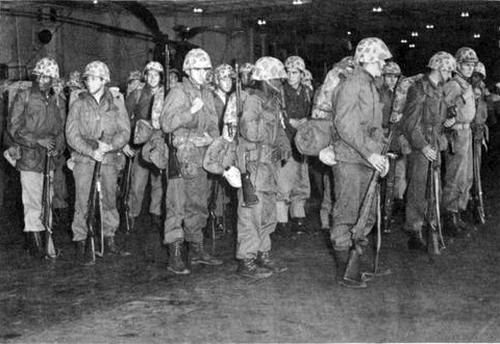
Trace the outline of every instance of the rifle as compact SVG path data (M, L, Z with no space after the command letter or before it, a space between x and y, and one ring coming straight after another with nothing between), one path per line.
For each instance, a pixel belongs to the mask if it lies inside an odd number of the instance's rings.
M95 256L103 257L104 251L104 242L102 226L102 220L101 189L100 178L101 162L96 160L89 194L87 210L86 222L88 229L87 241L90 246L90 250L92 257L92 263L95 263ZM99 250L96 251L96 232L95 223L97 218L99 216L100 228L100 235L98 239L100 245ZM99 212L98 216L97 216L97 212Z
M52 238L52 215L51 182L50 173L51 157L50 153L47 148L45 151L45 159L43 175L42 207L41 216L41 221L45 229L45 253L46 257L53 259L57 257L57 252L56 252Z
M129 198L131 185L132 175L132 171L135 159L135 155L127 158L127 162L125 175L123 177L121 191L121 199L120 201L124 216L125 224L125 234L129 234L131 230L130 225L130 211Z
M480 224L485 224L486 218L484 207L483 193L481 179L481 146L483 137L484 136L480 135L480 139L475 137L473 139L473 181L474 209L476 221Z
M167 145L169 150L168 161L168 179L181 178L182 174L181 173L180 164L177 157L177 148L173 144L173 133L169 133L165 135L165 142ZM164 80L165 92L165 96L167 95L170 89L170 80L169 76L170 68L170 56L168 44L165 44L165 75Z
M428 250L431 255L441 255L441 249L445 249L444 238L443 240L441 221L440 206L439 199L440 201L439 166L435 161L430 161L428 167L427 177L426 196L427 202L426 219L430 232L429 231L431 245L428 245Z
M258 204L259 200L254 186L251 180L251 176L250 172L246 169L248 158L245 148L238 156L239 161L238 165L241 172L242 186L243 203L242 207L250 207L254 205ZM238 123L235 128L234 139L236 143L237 147L239 147L239 129L239 123L243 113L241 98L241 87L242 89L241 80L239 74L239 65L235 63L236 79L236 103Z

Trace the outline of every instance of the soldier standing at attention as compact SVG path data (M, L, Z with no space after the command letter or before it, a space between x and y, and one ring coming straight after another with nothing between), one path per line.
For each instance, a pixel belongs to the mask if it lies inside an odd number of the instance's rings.
M388 159L381 154L385 140L382 128L382 106L379 93L376 87L375 78L380 77L386 60L392 57L391 53L383 41L378 38L367 38L360 41L356 49L354 58L356 65L355 69L339 88L335 105L335 116L334 120L335 132L333 143L337 164L333 166L333 170L335 189L335 203L333 213L333 226L331 232L331 238L335 252L337 267L337 278L340 284L346 287L359 288L366 287L366 283L361 278L359 257L367 243L367 236L375 222L376 214L374 201L368 219L361 233L352 233L351 230L356 223L359 216L359 210L366 193L371 177L375 170L379 171L382 175L388 171ZM349 264L352 273L346 274L346 268Z
M476 114L476 101L470 79L478 62L478 58L474 49L463 47L456 52L457 70L455 76L444 85L445 99L450 116L455 120L448 136L449 148L444 154L446 170L444 181L443 193L444 227L445 233L451 236L461 236L468 235L476 229L472 224L466 223L462 217L462 213L466 210L473 179L472 140L471 123L474 119Z
M114 237L119 225L119 215L116 203L116 194L118 174L126 162L121 151L130 138L130 123L121 93L111 93L106 85L110 82L110 73L106 64L100 61L93 61L86 66L83 75L87 90L79 94L77 99L71 105L66 126L66 136L68 144L72 150L72 158L75 162L73 173L75 181L75 213L72 225L73 239L77 246L77 259L85 263L85 243L88 231L86 223L87 206L94 169L96 161L102 162L101 170L103 223L104 244L108 253L127 255L127 252L120 252L115 243Z
M182 68L188 77L171 89L166 98L160 119L162 130L173 135L173 144L177 149L177 159L179 160L181 177L169 180L166 195L166 219L164 225L164 244L168 244L169 252L168 270L176 274L186 274L191 273L182 259L182 247L185 240L189 243L191 264L221 265L222 261L210 255L204 248L202 230L206 225L208 217L208 210L207 205L209 194L209 185L206 172L202 167L203 158L208 145L219 135L218 120L215 108L213 94L206 88L207 72L213 67L209 56L203 49L191 49L186 56Z

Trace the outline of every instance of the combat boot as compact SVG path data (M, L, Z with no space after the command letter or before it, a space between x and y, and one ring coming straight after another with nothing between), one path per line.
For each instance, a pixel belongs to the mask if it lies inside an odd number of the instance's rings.
M423 230L417 230L419 231L414 231L410 232L410 238L408 241L408 248L409 250L413 250L427 252L427 245L423 238L422 231Z
M336 265L336 279L339 284L342 281L346 268L349 257L349 251L347 250L334 250L334 253Z
M296 218L292 219L293 226L292 227L293 232L299 234L304 234L309 232L309 228L308 227L305 223L305 218Z
M114 255L126 256L130 256L132 254L129 252L124 250L120 250L116 244L113 236L108 236L110 237L104 237L105 252L107 251L109 254Z
M262 252L258 252L256 263L259 266L267 269L270 270L275 273L279 273L284 272L288 270L288 268L271 257L270 251L264 251Z
M348 288L353 288L358 289L367 287L367 285L363 279L360 269L360 263L361 253L354 246L349 252L349 259L348 259L343 278L339 283L341 285Z
M290 226L289 222L278 222L275 229L274 233L279 236L284 237L288 237L290 234Z
M30 237L30 244L29 251L32 256L36 258L41 258L45 255L43 244L41 233L41 232L36 231L38 232L28 232L28 236Z
M86 266L94 265L95 263L91 257L87 255L86 248L86 243L85 239L80 241L76 241L75 243L76 249L76 255L75 257L76 263L81 265Z
M186 267L182 258L182 247L183 241L179 240L173 243L169 244L168 243L169 255L168 265L167 269L175 274L182 275L189 274L190 270L186 268Z
M160 215L154 214L150 214L151 221L151 225L155 232L161 230L163 226L162 220Z
M451 212L447 211L444 215L444 234L451 237L460 238L461 238L467 235L466 234L462 228L458 225L458 213L454 212Z
M195 265L196 264L215 265L219 265L223 264L222 260L216 258L212 256L207 252L205 250L202 242L198 243L193 243L192 241L189 245L190 249L190 252L191 264Z
M240 260L237 272L240 276L245 277L256 279L261 279L270 277L273 273L272 271L266 268L258 266L256 263L255 258L248 258Z
M477 231L477 227L465 221L462 216L463 212L458 212L457 215L457 223L460 228L465 231L469 233L475 232Z

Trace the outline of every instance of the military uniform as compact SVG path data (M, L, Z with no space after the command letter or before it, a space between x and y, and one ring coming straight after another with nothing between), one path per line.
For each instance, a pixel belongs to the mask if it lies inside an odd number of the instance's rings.
M160 172L153 164L144 160L140 153L140 149L136 149L136 155L133 161L132 174L129 198L130 216L134 218L139 216L142 208L142 204L147 183L149 178L151 189L151 200L149 210L150 214L160 217L162 213L161 207L163 192L162 180ZM161 101L160 109L162 108L164 95L163 89L159 87L154 94L150 86L146 85L142 88L136 89L127 97L126 104L131 121L132 132L136 122L141 119L152 123L152 115L153 103Z
M75 163L73 170L76 191L75 200L75 213L72 225L73 241L80 242L86 240L88 229L86 223L87 206L95 163L92 154L98 145L98 141L104 141L112 146L112 151L105 154L101 168L102 202L103 212L102 216L103 224L103 233L106 238L113 238L118 227L120 219L116 205L116 194L118 173L124 167L124 157L121 151L130 138L130 123L121 94L113 93L105 87L104 93L99 102L87 91L80 93L70 108L66 128L66 135L68 144L72 150L72 158Z

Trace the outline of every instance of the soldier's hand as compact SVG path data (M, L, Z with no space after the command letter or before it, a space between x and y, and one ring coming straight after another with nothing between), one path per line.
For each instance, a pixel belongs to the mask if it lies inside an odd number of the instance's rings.
M384 156L379 154L373 153L368 159L368 160L373 167L380 173L382 173L386 167L387 162L386 164L387 158Z
M126 144L123 148L122 150L124 154L128 157L132 157L135 156L135 151L131 148L129 144Z
M190 109L191 114L193 114L197 112L202 108L204 104L201 98L195 98L192 103L192 105Z
M450 118L449 118L443 123L444 127L449 128L453 126L456 122L456 118L454 117Z
M98 150L99 150L104 153L111 151L113 149L112 145L106 143L102 141L98 141L98 146L99 144Z
M41 146L51 151L55 148L55 139L53 138L44 138L46 139L41 139L37 140L37 143Z
M98 149L92 152L92 158L97 161L100 162L103 160L104 156L105 153Z
M429 145L426 145L422 150L423 155L430 161L435 161L437 158L437 151L434 149Z

